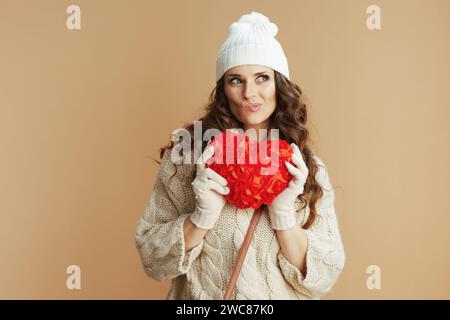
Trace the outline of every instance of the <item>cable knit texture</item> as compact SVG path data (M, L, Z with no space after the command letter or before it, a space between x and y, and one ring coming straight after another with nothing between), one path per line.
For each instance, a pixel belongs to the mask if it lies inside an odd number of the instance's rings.
M195 164L184 164L176 165L176 173L172 179L169 187L169 177L175 173L175 166L170 157L171 150L167 150L163 157L151 195L143 215L138 221L135 239L145 272L148 276L160 281L169 279L173 281L166 299L223 299L236 260L252 216L254 209L240 209L228 203L224 207L218 220L213 229L209 230L202 241L186 253L183 229L184 220L197 209L191 183L195 175ZM272 228L267 213L261 216L252 239L233 294L233 299L239 300L274 299L318 299L329 293L343 269L345 262L345 254L339 230L334 204L334 193L325 165L319 157L313 156L320 167L316 177L323 188L324 194L317 204L318 216L315 223L306 232L308 243L306 257L307 271L305 276L285 258L280 249L276 234ZM309 215L308 205L300 211L301 202L296 200L296 223L303 226Z

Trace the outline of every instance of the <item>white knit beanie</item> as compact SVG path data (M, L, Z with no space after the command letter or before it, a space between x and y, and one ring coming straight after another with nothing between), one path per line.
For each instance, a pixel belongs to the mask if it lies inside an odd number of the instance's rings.
M228 69L239 65L250 64L263 65L271 68L283 74L286 78L290 79L287 60L280 43L274 38L278 31L278 27L262 14L254 11L249 14L242 15L238 21L231 24L229 28L229 33L228 37L221 47L216 62L216 82L222 77Z

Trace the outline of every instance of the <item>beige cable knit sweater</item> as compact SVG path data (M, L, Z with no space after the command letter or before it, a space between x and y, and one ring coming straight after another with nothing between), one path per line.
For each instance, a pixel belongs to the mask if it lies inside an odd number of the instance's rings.
M186 254L183 231L183 222L195 209L195 198L191 184L195 175L195 164L185 164L177 165L177 173L172 179L169 189L169 178L175 171L175 164L171 163L170 150L166 150L161 163L153 190L143 216L138 222L135 239L146 274L157 280L173 279L167 299L223 299L239 249L243 242L254 209L241 210L227 202L214 228L207 232L204 239ZM268 214L262 215L256 228L233 294L233 299L318 299L328 293L337 280L345 264L345 257L334 206L334 194L325 165L318 157L313 156L320 167L316 177L323 188L324 194L317 204L318 216L314 224L306 231L308 246L306 255L307 271L305 276L282 255L275 231L271 228ZM303 225L308 218L309 208L300 210L301 202L296 202L298 224Z

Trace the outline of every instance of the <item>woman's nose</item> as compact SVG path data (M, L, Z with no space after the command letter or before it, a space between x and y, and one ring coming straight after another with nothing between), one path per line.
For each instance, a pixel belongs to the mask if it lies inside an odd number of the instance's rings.
M257 88L255 84L247 83L245 86L244 91L244 95L246 99L249 99L256 96L257 92Z

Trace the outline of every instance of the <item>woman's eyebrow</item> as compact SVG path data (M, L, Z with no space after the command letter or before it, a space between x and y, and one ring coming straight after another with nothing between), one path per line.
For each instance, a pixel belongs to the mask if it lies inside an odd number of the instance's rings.
M227 77L241 77L241 75L239 74L231 74L227 75ZM259 72L254 74L254 76L262 75L263 74L267 73L267 71L262 71L264 72Z

